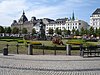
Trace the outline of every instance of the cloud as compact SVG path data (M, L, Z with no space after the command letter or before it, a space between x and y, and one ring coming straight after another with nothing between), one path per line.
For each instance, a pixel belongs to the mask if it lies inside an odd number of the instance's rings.
M60 8L56 7L42 7L35 9L36 10L25 12L28 13L28 17L30 14L30 17L35 16L39 18L47 17L52 18L53 16L53 19L55 14L56 15L60 12ZM55 16L55 17L56 17L57 16Z
M12 21L15 19L18 20L22 14L22 11L25 10L26 15L28 18L30 20L32 16L36 16L38 18L45 18L43 17L50 18L55 18L53 19L64 17L70 17L73 11L76 13L77 17L85 19L83 15L82 17L83 13L85 16L85 17L89 16L88 12L90 12L90 10L89 8L91 8L93 12L93 9L90 7L94 7L95 4L97 4L97 1L91 0L92 1L86 0L0 0L0 25L4 25L8 26L6 25L10 26ZM88 9L89 11L87 11ZM84 12L85 10L85 14Z
M12 0L8 1L10 0L5 0L1 2L0 5L0 13L7 14L13 14L14 12L18 12L23 9L27 9L27 6L25 6L25 1L23 0L19 1L21 0L13 0L15 1Z
M27 7L25 3L25 0L20 0L22 1L18 0L4 0L0 2L0 17L2 17L0 20L0 24L3 25L10 25L12 19L16 18L17 15L18 17L18 13L24 9L27 9Z

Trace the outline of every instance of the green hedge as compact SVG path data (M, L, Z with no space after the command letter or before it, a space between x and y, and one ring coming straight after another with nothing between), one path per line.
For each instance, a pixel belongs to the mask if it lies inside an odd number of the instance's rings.
M59 50L66 50L66 47L61 47L49 46L37 45L33 45L33 49L41 49L52 50L56 50L54 49Z
M42 43L37 41L31 41L30 44L33 45L42 45Z
M24 40L17 40L18 43L24 43Z
M8 42L17 41L17 39L0 39L0 41L4 41Z
M33 49L41 49L52 50L56 50L54 49L59 50L66 50L66 47L57 47L53 46L55 47L51 46L45 46L39 45L41 46L36 45L38 46L34 45L33 44ZM80 47L71 47L71 50L80 50Z
M71 39L73 40L69 40L65 43L69 44L76 45L84 44L85 42L85 40L79 39L75 40L77 39Z
M7 37L0 37L0 39L20 39L20 40L24 38L22 37L11 37L5 36Z

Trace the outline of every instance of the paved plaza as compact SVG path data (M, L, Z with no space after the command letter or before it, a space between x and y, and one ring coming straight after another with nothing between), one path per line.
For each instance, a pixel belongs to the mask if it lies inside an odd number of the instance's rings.
M100 75L100 57L85 58L78 56L73 56L55 55L57 56L53 55L19 55L13 54L6 56L2 56L4 55L0 54L0 75Z

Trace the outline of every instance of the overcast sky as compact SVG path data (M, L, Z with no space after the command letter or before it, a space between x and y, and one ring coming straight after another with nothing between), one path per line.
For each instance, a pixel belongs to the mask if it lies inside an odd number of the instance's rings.
M37 18L49 18L53 19L62 18L68 17L69 18L71 17L73 12L75 13L75 17L79 19L83 20L89 23L89 20L91 15L95 10L96 8L100 8L100 0L0 0L0 25L5 26L10 26L13 21L13 20L17 20L18 22L18 20L21 16L24 9L26 15L29 21L33 15L34 16Z

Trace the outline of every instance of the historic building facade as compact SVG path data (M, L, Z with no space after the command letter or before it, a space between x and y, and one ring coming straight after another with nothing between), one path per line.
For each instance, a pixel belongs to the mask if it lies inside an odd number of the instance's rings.
M23 13L19 20L18 19L18 23L15 19L11 25L12 28L16 27L19 28L20 32L23 28L26 28L28 31L28 33L31 33L33 28L35 28L36 32L38 33L40 30L40 25L46 24L45 25L45 26L51 21L53 20L51 19L46 18L40 19L36 19L36 17L32 17L30 21L28 21L28 18L26 16L24 10Z
M54 31L57 27L58 28L62 30L64 30L64 29L72 31L73 29L77 30L78 29L79 30L83 27L85 29L89 27L88 23L82 20L75 19L74 14L73 12L72 18L69 19L67 18L56 19L54 22L54 20L49 22L46 26L46 32L48 32L49 28L53 29Z
M74 20L67 20L65 26L66 29L72 31L73 29L77 30L78 29L79 30L83 27L85 29L89 27L88 23L82 20L78 20L76 19Z
M92 14L92 16L90 16L90 26L94 27L94 29L99 28L100 26L100 8L97 8Z
M54 30L57 28L62 29L60 30L64 30L64 29L72 31L72 29L76 29L75 30L79 29L79 30L83 27L85 30L88 26L88 23L82 20L79 20L75 19L74 14L73 12L72 18L68 19L69 18L62 18L54 20L52 19L46 18L40 19L36 19L36 17L32 17L30 21L29 22L26 16L25 17L25 13L23 10L23 13L19 20L18 19L18 23L15 19L11 25L12 29L14 27L18 27L21 31L24 27L25 28L28 30L28 33L31 33L33 28L35 28L36 32L39 33L41 24L45 24L45 33L48 34L48 31L50 28Z
M29 22L26 16L25 15L24 10L23 13L19 20L18 19L18 23L15 19L11 25L12 29L14 27L18 27L21 31L23 28L27 28L28 32L30 33L33 27L34 23L36 19L37 18L33 17L32 18Z

